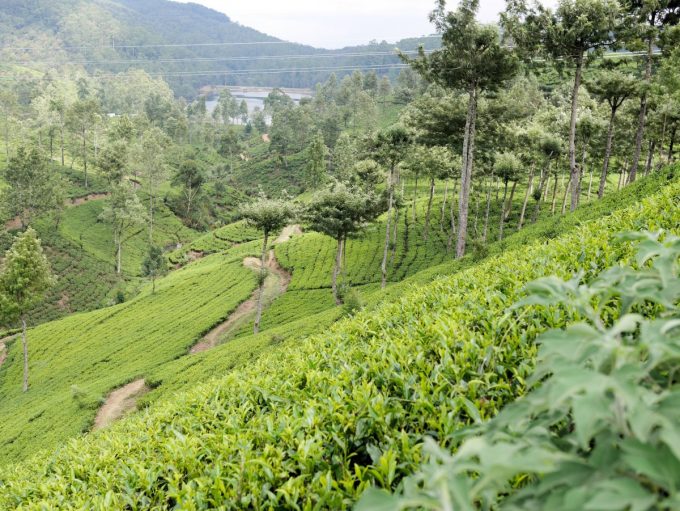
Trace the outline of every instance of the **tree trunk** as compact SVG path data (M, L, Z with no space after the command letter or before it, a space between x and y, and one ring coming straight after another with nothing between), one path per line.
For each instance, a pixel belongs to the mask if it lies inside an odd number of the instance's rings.
M83 129L82 133L83 151L84 176L85 182L85 187L87 190L88 186L88 180L87 157L86 135L86 131Z
M536 203L532 217L532 223L535 223L537 221L543 199L544 190L547 188L547 182L549 178L549 171L550 169L548 160L544 169L542 170L541 175L539 182L539 197Z
M457 180L454 185L450 208L450 229L449 236L447 242L447 248L446 250L447 254L450 253L453 245L453 241L456 233L455 214L455 200L457 192L457 187L458 185Z
M64 122L63 118L60 118L60 142L61 160L61 164L63 168L65 165L65 156L64 129Z
M572 93L571 116L569 138L569 156L570 172L571 194L571 211L575 210L578 204L579 176L580 172L576 160L576 132L578 108L578 95L581 83L583 67L583 53L578 58L576 65L574 84Z
M445 182L445 187L443 199L441 208L440 223L440 228L443 232L444 228L444 221L446 210L446 205L448 198L449 181L448 178Z
M473 226L473 230L475 239L478 238L478 227L479 217L480 199L480 195L476 187L473 185L471 193L475 196L475 210Z
M486 204L485 219L482 238L482 242L486 243L488 234L488 230L490 214L490 209L492 190L492 185L494 181L493 172L488 182L487 191L487 199Z
M577 200L577 208L580 204L582 191L583 178L586 172L587 164L587 143L584 141L583 146L582 160L578 179Z
M28 354L27 331L27 327L26 320L24 316L21 317L22 329L22 336L23 358L23 392L27 392L29 388L29 365Z
M529 199L531 195L532 191L533 181L535 170L535 164L532 164L528 180L527 187L519 221L518 228L519 232L522 228L524 223L526 211Z
M117 235L115 240L116 244L116 273L120 276L122 269L122 235Z
M430 186L428 203L425 220L424 228L423 232L423 236L424 242L428 240L431 212L435 189L435 178L431 176L430 182Z
M617 110L616 108L612 108L610 118L608 129L608 132L605 150L603 167L598 192L598 198L602 199L605 189L610 161L613 142L614 131L615 125L615 121Z
M551 213L553 215L555 214L557 193L559 181L557 174L555 174L554 184L552 196Z
M399 220L400 214L400 209L395 207L394 216L393 227L391 247L391 253L389 263L390 267L393 267L396 256L397 247L398 227Z
M674 153L674 147L676 136L677 130L677 126L674 126L671 132L671 136L670 141L668 153L668 160L670 164L673 161Z
M263 303L264 287L266 276L266 256L268 245L269 232L265 232L262 248L260 264L259 286L257 307L256 316L254 324L254 334L258 334L263 310ZM335 283L334 279L333 288L334 297L336 296Z
M511 214L512 213L514 197L516 190L518 182L513 180L513 184L509 198L507 202L504 206L504 219L507 221Z
M628 178L628 182L632 183L636 180L641 152L646 120L647 106L647 92L643 89L641 97L639 116L635 142L635 148L631 167ZM647 42L647 50L645 76L644 80L647 85L651 82L652 72L653 38L650 36ZM654 25L654 17L652 17L651 24Z
M154 198L153 193L149 192L149 241L152 246L153 244L153 240L154 218Z
M462 258L465 254L467 235L469 208L469 198L471 186L471 181L474 163L477 108L477 89L475 84L469 92L469 102L466 123L466 130L463 151L463 169L461 183L459 210L458 233L458 237L456 249L456 258Z
M649 175L653 162L653 158L656 144L656 140L650 140L649 143L649 147L648 156L645 169L645 177Z
M566 212L566 208L568 193L572 184L570 179L565 189L562 204L561 211L561 215L564 215Z
M499 228L499 234L498 239L500 242L503 238L503 234L505 219L505 205L507 197L508 187L508 180L504 180L504 192L502 201L501 206L501 210Z
M417 201L418 189L418 179L419 175L417 172L415 175L414 193L413 202L413 223L415 224L417 220L416 205Z
M6 167L9 167L10 156L9 141L9 120L8 116L5 116L5 141L6 163Z
M340 273L343 255L344 247L345 242L343 237L337 238L337 248L334 269L332 279L332 286L333 296L335 300L336 305L342 305L343 303L342 299L339 297L338 292L337 280Z
M382 277L381 284L382 289L386 288L387 276L387 266L389 249L391 220L394 196L394 185L393 180L394 168L391 168L388 179L389 195L387 216L386 225L385 243L381 268Z

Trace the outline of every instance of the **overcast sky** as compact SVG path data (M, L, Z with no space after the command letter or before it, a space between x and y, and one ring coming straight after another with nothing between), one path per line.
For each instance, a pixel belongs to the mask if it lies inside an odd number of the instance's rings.
M227 14L232 20L285 40L332 49L367 43L372 40L394 42L402 38L430 34L434 31L427 18L435 4L435 0L190 0ZM505 0L481 0L480 17L483 21L495 21L505 5ZM453 8L458 3L454 0L449 0L448 4Z

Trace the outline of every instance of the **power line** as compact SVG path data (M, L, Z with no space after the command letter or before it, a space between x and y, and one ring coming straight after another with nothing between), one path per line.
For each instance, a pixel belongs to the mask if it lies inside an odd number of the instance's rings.
M34 51L81 50L112 49L132 49L155 48L169 48L212 47L246 46L267 45L282 45L307 46L298 43L283 41L254 41L252 42L194 43L146 44L148 45L120 45L116 44L95 46L74 46L46 48L34 47L0 47L0 51L4 50L11 51ZM441 35L432 35L430 36L414 37L409 39L419 40L426 39L441 38Z
M173 58L162 59L136 59L112 61L95 60L73 61L71 60L61 61L57 59L47 60L6 61L6 62L20 65L43 64L57 64L90 65L101 64L105 65L169 63L196 62L258 61L259 60L294 60L324 58L348 58L371 57L397 57L398 55L394 52L361 52L357 53L319 54L285 55L244 56L224 57ZM419 51L404 51L403 54L410 55L416 55ZM435 50L427 50L426 53L428 54Z
M381 70L402 69L409 67L407 64L388 64L384 65L356 66L332 67L317 67L305 68L249 70L227 70L203 71L175 71L152 73L147 73L151 78L171 77L213 76L241 76L265 74L311 73L316 72L351 71ZM122 73L108 73L104 74L95 74L94 78L112 78L121 77ZM21 77L10 75L0 75L0 80L15 80Z

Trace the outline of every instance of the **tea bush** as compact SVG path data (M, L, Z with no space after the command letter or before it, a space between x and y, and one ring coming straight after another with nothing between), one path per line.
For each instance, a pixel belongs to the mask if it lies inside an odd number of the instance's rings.
M563 308L511 310L528 282L548 274L567 279L580 272L589 283L605 268L630 263L635 255L629 244L613 242L613 233L623 229L676 230L680 227L680 186L676 183L641 203L589 223L550 243L538 242L489 259L452 276L437 279L427 287L404 292L398 300L360 314L302 342L270 346L271 353L222 377L164 402L105 431L72 442L55 453L46 454L0 472L0 507L38 509L56 504L76 508L292 508L296 509L347 508L371 485L393 490L423 464L425 438L433 438L446 450L458 444L461 427L489 419L527 390L527 378L533 373L537 350L534 339L548 329L562 329L580 320L578 312Z

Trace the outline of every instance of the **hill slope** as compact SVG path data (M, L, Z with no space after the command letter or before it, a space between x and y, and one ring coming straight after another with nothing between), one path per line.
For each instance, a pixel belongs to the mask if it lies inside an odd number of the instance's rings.
M680 225L680 187L676 181L658 194L546 244L540 242L508 252L459 273L404 294L400 299L338 325L327 333L273 351L271 355L124 422L105 433L91 435L60 450L0 474L4 486L0 506L36 508L58 501L74 507L185 507L205 509L231 502L240 508L287 507L346 508L370 485L393 488L421 462L423 436L434 437L441 445L455 446L456 431L464 424L494 415L502 405L521 394L535 354L534 337L544 329L564 326L574 320L568 313L545 314L536 310L508 313L506 308L518 299L526 282L551 273L565 278L581 270L587 275L633 256L629 245L611 242L614 233L623 229L677 230Z
M36 69L58 68L67 62L81 63L89 72L102 71L115 74L136 67L151 73L164 73L177 94L192 97L199 87L206 84L228 84L291 87L311 87L329 77L330 72L257 73L261 70L279 70L318 67L362 67L400 63L395 55L376 55L357 58L338 55L342 53L392 53L395 46L386 43L348 48L337 51L323 50L299 44L285 42L234 22L225 15L197 4L172 2L167 0L67 0L58 2L36 0L29 5L23 0L7 0L0 5L0 47L0 53L8 65L14 62ZM398 42L398 47L408 50L416 49L420 41L411 39ZM298 58L316 54L331 55L320 60ZM437 39L421 41L429 47L437 43ZM341 77L350 71L337 71ZM32 48L28 52L17 48ZM268 57L280 57L274 61Z

